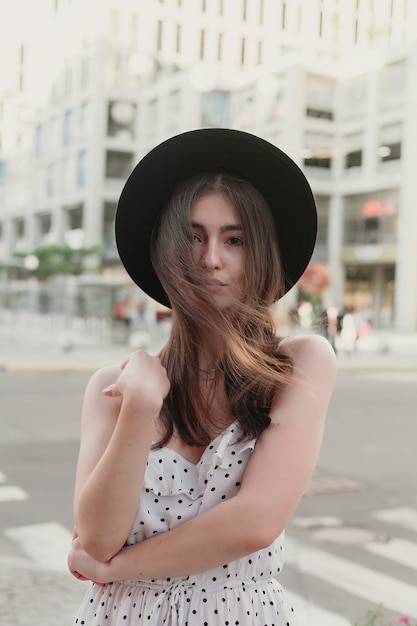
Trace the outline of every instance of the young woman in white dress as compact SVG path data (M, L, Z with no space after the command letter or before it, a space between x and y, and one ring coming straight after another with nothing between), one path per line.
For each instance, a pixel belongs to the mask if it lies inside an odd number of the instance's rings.
M74 499L75 533L69 557L69 569L78 579L91 581L74 623L91 626L159 624L185 626L221 625L294 626L297 618L278 581L283 564L284 531L304 493L318 459L326 413L335 380L335 355L328 341L317 335L281 338L275 328L271 306L293 286L306 268L314 247L317 225L316 210L310 187L298 167L280 149L253 135L234 130L207 129L188 132L165 141L145 156L132 173L122 193L116 214L116 239L121 259L132 279L154 299L172 308L172 329L168 342L157 356L138 351L128 356L124 363L103 368L93 375L84 394L81 441Z

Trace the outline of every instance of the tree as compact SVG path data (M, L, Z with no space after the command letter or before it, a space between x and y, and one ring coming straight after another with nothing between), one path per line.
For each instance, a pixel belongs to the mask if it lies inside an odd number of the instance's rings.
M14 256L18 258L24 259L30 256L38 259L38 264L36 268L30 269L23 267L23 274L33 276L40 278L48 278L55 275L78 275L87 270L86 259L99 253L101 249L101 245L96 245L88 247L73 248L67 244L42 244L38 246L31 252L15 252ZM99 262L96 266L98 270ZM87 269L92 269L90 265Z

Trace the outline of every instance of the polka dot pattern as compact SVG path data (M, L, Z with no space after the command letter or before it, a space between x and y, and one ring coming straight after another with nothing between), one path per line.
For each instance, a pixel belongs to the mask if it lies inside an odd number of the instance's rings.
M159 626L296 626L294 612L276 578L282 569L284 557L282 534L271 546L243 558L198 575L188 577L149 581L128 581L112 583L103 587L91 583L73 625L98 626L140 626L145 624ZM156 534L173 528L236 494L249 458L257 440L239 441L241 432L237 424L232 424L209 445L197 464L190 463L177 453L167 448L150 450L143 489L134 524L126 543L132 545Z

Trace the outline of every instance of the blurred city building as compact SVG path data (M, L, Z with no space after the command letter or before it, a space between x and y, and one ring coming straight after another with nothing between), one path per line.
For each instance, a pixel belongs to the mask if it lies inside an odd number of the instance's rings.
M216 126L236 128L256 133L287 151L306 173L317 199L320 227L313 263L327 266L330 280L322 296L322 305L364 312L373 326L417 331L417 3L413 0L51 0L0 0L0 48L2 55L0 91L0 307L38 307L46 311L67 306L62 290L76 296L72 301L78 314L129 316L129 309L137 315L145 300L129 282L119 263L113 233L114 212L123 184L135 164L151 148L167 137L194 128ZM76 249L101 244L101 251L87 259L84 273L61 280L37 281L33 252L40 244L65 243ZM289 308L297 304L297 289L286 296Z

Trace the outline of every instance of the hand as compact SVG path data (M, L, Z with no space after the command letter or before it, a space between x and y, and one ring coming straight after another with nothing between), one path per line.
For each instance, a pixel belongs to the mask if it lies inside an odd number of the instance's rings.
M158 402L162 404L170 389L170 383L167 376L166 370L162 365L158 356L154 356L142 351L136 351L130 355L121 365L121 372L115 383L102 390L102 394L108 397L115 397L128 395L130 391L137 397L141 405L154 405Z
M97 561L91 557L82 548L78 536L72 540L71 548L68 555L68 567L71 574L79 580L85 581L90 580L95 583L102 586L111 581L107 580L105 576L106 564Z

